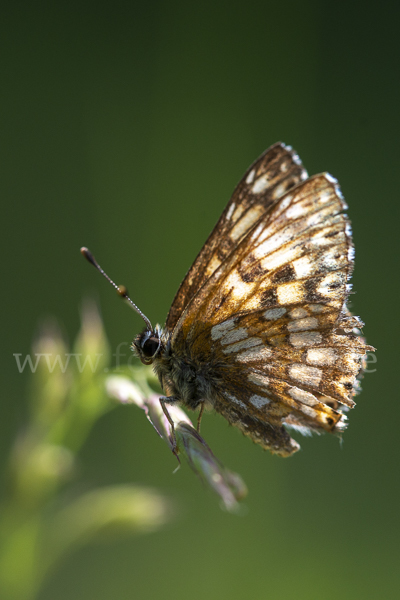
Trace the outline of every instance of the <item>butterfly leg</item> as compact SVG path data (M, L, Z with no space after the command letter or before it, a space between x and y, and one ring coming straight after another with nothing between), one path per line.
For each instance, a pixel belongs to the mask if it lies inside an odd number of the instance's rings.
M196 428L198 433L200 433L200 426L202 418L204 411L205 406L205 402L204 401L201 403L201 407L199 413L197 422L197 426Z
M166 404L171 404L177 401L174 397L160 397L159 400L162 409L171 427L172 448L172 452L178 457L178 451L175 432L175 428L174 423L167 409Z

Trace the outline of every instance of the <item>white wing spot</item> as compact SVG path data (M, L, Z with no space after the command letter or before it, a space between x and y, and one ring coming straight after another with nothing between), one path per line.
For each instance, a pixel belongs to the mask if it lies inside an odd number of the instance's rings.
M307 355L307 362L316 365L321 366L325 366L333 365L335 362L337 357L336 352L333 348L319 348L317 349L312 349L308 350Z
M272 195L273 199L277 199L281 197L285 194L286 190L286 184L281 184L277 186L272 190Z
M262 396L256 395L252 395L249 400L255 407L260 408L270 403L270 399L267 398Z
M301 382L302 383L314 387L318 387L322 377L322 372L319 368L311 367L301 364L294 364L290 366L288 371L291 378Z
M254 249L254 254L256 258L261 258L265 257L269 254L277 250L281 250L283 246L291 240L293 236L290 226L287 226L285 230L277 233L268 237L269 231L264 229L260 234L258 241L260 242L258 246Z
M292 319L298 319L309 316L307 311L303 308L299 307L296 307L289 311L289 314Z
M267 188L268 188L269 184L267 175L265 174L258 178L255 182L252 188L252 192L255 194L261 193L263 191Z
M318 304L311 304L310 303L309 308L311 311L312 312L318 314L323 312L326 307L324 306L326 305Z
M270 320L276 320L283 316L286 312L286 308L280 307L282 308L275 308L266 310L263 315L265 319Z
M234 396L234 395L227 393L225 393L224 396L226 397L234 403L243 408L247 410L247 405L245 404Z
M229 220L231 218L236 206L236 204L234 203L232 203L226 215L226 220Z
M318 412L314 409L303 403L302 402L301 411L302 413L313 419L318 419Z
M314 406L319 403L318 402L317 398L312 394L309 392L300 389L296 387L292 387L289 391L289 395L296 400L300 401L300 402L309 406Z
M226 293L231 293L232 297L241 299L247 296L249 296L254 289L257 285L257 282L244 282L237 270L233 270L226 279L223 283L223 288Z
M290 193L283 197L279 203L276 207L276 216L277 216L281 215L284 210L289 206L293 199L293 194Z
M309 212L309 207L300 202L291 205L286 211L286 218L289 219L296 219L302 216L308 212Z
M303 331L310 330L318 328L318 319L315 317L309 317L301 319L297 319L288 323L287 328L289 332Z
M250 373L248 376L248 380L262 387L267 388L269 383L269 378L263 375L256 373Z
M302 250L301 247L293 247L286 249L279 249L275 251L271 254L265 256L259 249L259 247L254 249L254 254L257 258L261 258L260 265L264 270L269 270L274 269L283 265L291 262L298 257Z
M246 179L246 183L249 184L251 184L253 182L255 175L255 169L252 169L248 175Z
M257 346L249 349L245 351L240 353L236 358L237 361L247 363L245 362L258 361L263 361L267 358L270 358L273 354L272 349L268 347L264 347L260 348Z
M322 203L323 203L327 202L333 198L333 195L331 191L325 190L327 191L320 192L318 197L318 201Z
M234 352L238 352L242 350L257 346L263 343L260 338L252 337L253 338L244 339L230 345L223 349L223 354L228 354ZM224 344L224 342L222 339L221 343Z
M292 266L293 266L297 278L301 279L308 276L312 271L313 266L310 260L307 256L304 256L294 261Z
M290 334L289 339L291 344L295 347L302 347L314 345L318 344L322 342L322 337L320 333L315 331L305 331L307 332L294 333Z
M281 285L277 289L278 302L284 305L296 303L302 301L304 296L304 288L302 282L294 282Z
M235 327L235 322L231 319L218 324L212 327L211 332L212 341L213 340L217 340L223 337L227 332Z
M257 205L248 210L244 215L235 225L230 232L229 235L232 240L235 241L241 237L259 218L263 214L264 210L263 206Z
M220 341L221 344L226 345L242 340L248 337L247 329L242 327L227 332Z

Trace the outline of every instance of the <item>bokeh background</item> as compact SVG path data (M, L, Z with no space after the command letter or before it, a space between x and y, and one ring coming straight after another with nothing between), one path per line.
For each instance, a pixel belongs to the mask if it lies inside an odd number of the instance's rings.
M314 1L258 2L121 2L14 2L3 8L0 25L1 87L2 317L1 346L3 367L0 430L0 451L4 460L14 437L25 421L28 373L18 374L13 353L28 354L39 319L52 313L61 321L66 336L73 340L79 327L79 308L84 294L97 295L113 352L121 342L129 343L142 324L80 256L79 247L86 244L117 283L126 283L135 301L152 321L163 322L177 287L247 167L267 147L280 139L296 148L310 174L328 170L339 179L350 209L356 247L353 308L367 323L363 333L378 348L375 372L367 375L343 443L330 436L301 440L302 451L287 461L265 453L216 415L206 415L201 429L204 436L225 464L243 475L250 490L243 516L229 515L186 467L173 475L175 461L136 409L121 406L100 419L82 450L78 480L85 486L135 482L159 489L175 503L176 519L156 533L103 545L93 543L73 553L48 580L39 600L162 598L178 600L211 598L346 599L399 597L398 355L399 123L399 5L395 3L359 3Z

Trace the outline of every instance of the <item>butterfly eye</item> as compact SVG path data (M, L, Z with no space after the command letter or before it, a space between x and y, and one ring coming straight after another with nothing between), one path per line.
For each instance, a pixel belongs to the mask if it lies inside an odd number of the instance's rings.
M152 336L152 337L147 338L143 343L141 347L141 350L143 354L146 358L152 358L157 352L159 348L160 344L160 339L157 337Z

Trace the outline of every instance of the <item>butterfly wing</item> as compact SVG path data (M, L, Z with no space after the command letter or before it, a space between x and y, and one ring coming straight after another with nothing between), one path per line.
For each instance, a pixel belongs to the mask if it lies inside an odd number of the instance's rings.
M175 329L171 342L178 352L186 348L192 357L205 357L213 370L212 378L220 383L215 389L215 409L257 442L276 453L287 455L298 449L298 444L291 439L284 426L297 428L304 433L313 430L342 431L346 417L338 407L352 407L363 358L368 348L359 333L360 320L347 311L348 282L353 268L353 250L350 225L346 215L342 213L346 206L336 181L327 173L310 178L281 196L236 245L187 306Z
M277 199L285 192L307 178L307 173L302 165L300 160L292 148L281 143L277 143L269 148L253 163L237 186L230 200L217 224L204 245L182 283L175 297L166 321L166 328L172 331L187 304L198 291L203 284L215 271L238 243L254 224Z
M333 330L329 312L312 313L313 303L300 307L289 308L285 314L277 318L272 309L261 314L254 313L224 322L220 326L234 322L234 326L219 339L213 341L213 355L212 362L225 361L223 384L216 396L215 409L255 441L277 453L287 455L298 449L283 426L294 428L305 434L315 431L325 431L341 432L346 426L345 410L354 406L353 396L357 389L358 378L366 348L364 340L353 331L355 325L361 325L357 318L347 317L338 322ZM260 321L264 318L266 322L264 326L260 326ZM244 332L249 333L246 338L240 339ZM314 321L318 313L318 323ZM215 337L219 330L214 330Z

